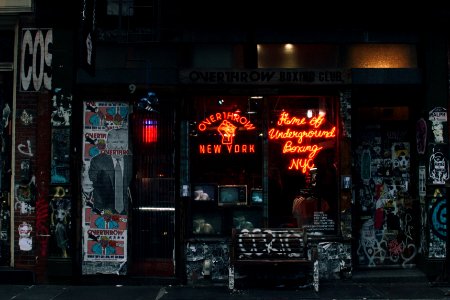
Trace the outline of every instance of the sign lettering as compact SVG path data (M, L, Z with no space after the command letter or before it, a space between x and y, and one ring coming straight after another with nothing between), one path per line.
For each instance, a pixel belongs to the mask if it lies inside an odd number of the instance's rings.
M20 77L21 85L20 83L21 91L39 91L43 88L47 90L52 90L52 74L51 70L52 66L52 54L50 49L53 42L53 36L52 29L23 29L22 40Z
M197 125L198 132L212 131L216 131L218 136L220 137L220 143L214 144L198 144L198 150L200 154L211 155L216 155L225 153L228 154L244 154L255 153L255 144L235 144L235 138L238 130L242 129L247 131L251 131L256 129L253 123L245 116L243 116L235 112L222 112L217 112L206 117Z
M330 128L321 128L326 122L325 116L321 115L309 118L303 117L290 116L288 112L282 112L279 117L275 128L269 128L268 135L269 140L279 140L283 143L282 150L282 154L293 155L288 166L288 170L299 170L303 173L307 173L310 169L314 167L314 159L323 148L317 144L312 143L312 140L317 139L328 139L336 137L336 127L334 126Z
M230 84L235 85L244 84L246 85L251 84L255 85L262 84L266 85L274 84L278 85L283 84L318 84L322 85L327 84L347 84L351 83L351 74L349 70L334 69L326 70L294 69L250 69L242 70L228 69L224 70L220 69L209 69L207 70L196 69L192 70L184 70L180 71L179 76L180 82L184 84Z

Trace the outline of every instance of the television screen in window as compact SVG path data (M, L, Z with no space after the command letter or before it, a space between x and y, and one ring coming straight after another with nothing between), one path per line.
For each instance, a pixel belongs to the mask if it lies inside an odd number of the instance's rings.
M222 231L222 215L218 212L197 212L192 214L192 233L195 235L220 235Z
M250 196L252 206L253 205L262 204L263 202L263 193L262 189L251 189Z
M218 204L221 205L246 205L247 203L247 186L245 185L220 185L218 188Z
M255 228L261 228L262 226L262 210L249 209L246 207L244 207L248 209L239 208L233 210L233 228L240 229L246 229L251 230Z
M193 184L193 190L192 188L193 194L193 199L196 201L215 201L217 198L217 186L216 184L206 183L200 183L196 184Z

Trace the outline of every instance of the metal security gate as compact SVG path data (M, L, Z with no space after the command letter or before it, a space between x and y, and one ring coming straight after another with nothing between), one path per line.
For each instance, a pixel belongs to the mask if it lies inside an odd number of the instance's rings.
M174 169L175 145L174 136L175 110L173 104L172 103L158 104L157 112L143 109L134 111L132 120L133 152L135 172L135 183L132 192L132 215L130 216L131 254L129 274L144 276L174 276L174 270L175 186Z

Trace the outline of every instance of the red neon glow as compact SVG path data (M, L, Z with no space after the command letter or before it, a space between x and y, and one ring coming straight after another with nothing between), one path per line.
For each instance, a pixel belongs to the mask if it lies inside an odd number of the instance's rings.
M269 129L268 134L269 140L283 140L282 154L291 155L298 155L290 160L288 167L289 170L299 170L304 174L314 167L314 159L323 148L317 144L313 143L306 143L305 139L313 140L314 139L328 139L336 137L336 128L334 125L332 128L324 130L319 128L326 123L326 118L322 115L308 119L304 117L300 118L296 117L292 117L286 112L282 112L279 117L277 124L278 127Z
M256 129L254 125L246 116L241 116L238 112L217 112L208 116L199 123L197 127L200 132L211 131L219 132L214 136L220 136L221 138L220 143L214 144L202 144L198 145L198 150L200 154L208 155L231 154L250 154L255 153L255 144L234 144L234 140L238 130L254 130Z
M269 130L268 135L269 133L269 139L275 139L273 140L282 139L296 139L299 144L303 143L303 138L334 138L336 135L335 130L337 129L334 127L330 130L316 130L316 129L296 131L297 130L292 130L288 128L284 131L273 128Z
M237 127L238 126L235 126L230 122L226 120L224 120L219 126L217 130L222 137L222 144L227 145L233 144L233 141Z
M199 145L199 153L202 154L220 154L224 152L229 154L234 153L255 153L255 145L253 144L236 144L232 145L212 144L201 144L203 145Z
M316 117L312 117L309 122L306 122L306 118L305 117L301 118L293 117L289 117L289 113L285 112L282 112L277 123L277 125L282 126L284 125L299 126L308 124L316 128L320 127L323 123L325 119L323 115L320 115Z
M308 159L296 158L298 159L292 158L290 164L288 167L289 170L301 170L303 174L304 173L305 173L315 166L313 162L313 159Z
M253 123L246 117L239 114L235 112L217 112L207 117L199 123L198 128L199 131L203 131L207 130L210 126L217 126L216 123L221 123L226 120L227 121L235 123L237 125L242 126L247 130L252 130L256 129Z
M293 145L293 141L288 141L284 144L282 152L283 154L292 153L308 153L309 151L308 158L313 159L323 147L319 146L315 144L311 145Z
M142 134L142 140L144 144L152 143L157 142L157 121L155 120L146 119L143 121Z

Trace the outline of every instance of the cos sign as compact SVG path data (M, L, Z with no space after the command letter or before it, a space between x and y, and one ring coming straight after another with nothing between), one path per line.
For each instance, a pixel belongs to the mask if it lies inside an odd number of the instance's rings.
M48 90L52 90L52 74L51 70L52 60L52 54L51 47L53 43L53 36L52 29L23 29L22 34L21 61L20 77L21 85L21 91L40 91L42 88Z

